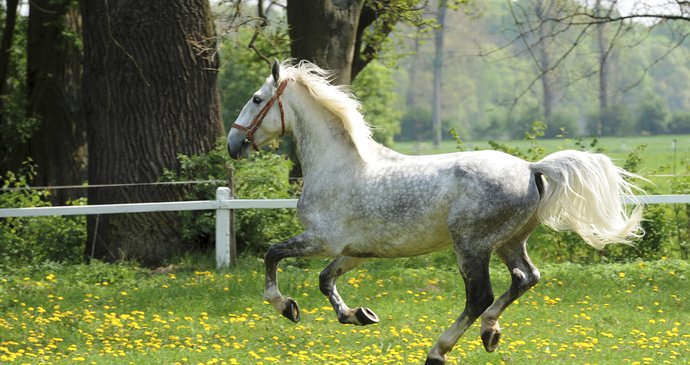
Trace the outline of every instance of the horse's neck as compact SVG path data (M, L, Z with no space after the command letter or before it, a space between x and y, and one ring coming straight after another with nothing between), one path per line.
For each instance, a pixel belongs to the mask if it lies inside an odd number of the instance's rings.
M296 119L293 131L297 152L305 178L308 178L310 174L322 172L332 169L344 169L352 170L363 166L365 162L353 140L341 122L331 113L310 101L311 105L296 112ZM359 148L365 147L371 141L360 141Z

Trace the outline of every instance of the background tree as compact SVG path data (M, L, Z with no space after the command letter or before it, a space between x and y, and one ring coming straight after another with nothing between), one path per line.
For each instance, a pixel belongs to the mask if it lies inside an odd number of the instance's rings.
M636 132L635 107L649 95L659 95L671 115L690 109L690 89L681 85L690 83L690 69L686 60L690 45L683 41L690 32L690 22L680 19L659 19L653 22L633 18L616 3L601 0L600 18L620 19L613 23L593 20L595 0L585 2L569 0L522 0L516 1L488 0L464 5L459 11L448 12L445 36L445 63L453 68L453 72L444 72L443 115L464 140L491 138L522 138L535 120L549 121L544 137L596 135L629 135ZM411 54L400 61L400 72L396 73L401 95L407 97L407 111L416 114L404 120L413 120L422 115L417 110L431 110L433 89L432 85L434 48L430 35L426 42L407 41L397 52ZM534 4L541 3L554 7L539 19ZM404 127L399 138L416 139L412 131ZM543 46L549 62L541 62ZM392 37L402 37L397 30ZM421 138L430 141L431 135ZM646 9L659 12L658 8ZM435 14L425 13L430 18Z
M218 65L213 23L208 0L163 1L124 1L91 0L81 2L84 42L84 64L83 87L89 146L89 184L131 183L136 184L156 182L166 169L177 171L177 154L193 155L208 152L221 134L217 82ZM104 260L135 259L147 265L158 265L171 256L187 250L180 238L179 216L175 212L146 214L99 216L89 216L86 255ZM89 192L89 204L180 200L184 192L183 188L136 185L94 189Z
M323 68L327 68L336 72L334 80L335 84L350 84L352 79L352 65L355 56L354 52L359 22L365 0L352 0L342 1L322 0L318 1L308 0L289 0L287 4L287 18L290 25L291 51L292 56L298 59L305 59L313 62Z
M309 60L324 68L335 72L333 83L338 84L350 84L369 62L378 56L389 35L399 21L403 21L413 24L422 25L421 13L416 0L390 0L384 1L346 0L342 1L328 0L287 0L287 17L291 42L291 56L297 59Z
M27 37L27 75L28 95L27 116L38 123L38 127L29 141L31 157L38 166L38 173L32 184L44 186L79 185L86 180L86 126L82 117L81 80L81 21L77 0L32 0L29 4L29 19ZM76 199L81 192L77 190L57 190L52 193L53 203L62 205L67 199Z
M432 120L432 126L433 144L435 148L439 148L442 138L442 129L441 125L442 113L442 99L441 99L443 59L444 51L444 41L445 23L447 7L447 0L439 0L437 5L436 24L437 28L434 33L434 51L433 74Z
M17 14L18 0L7 0L4 8L0 7L0 19L2 19L2 38L0 42L0 173L19 169L27 155L27 148L26 143L36 125L25 119L26 100L24 95L26 91L24 47L26 43L25 31L26 27L25 19Z
M4 104L2 100L6 95L7 89L7 81L9 72L11 51L12 46L15 35L15 29L17 17L18 0L7 0L5 4L5 14L4 25L2 34L2 38L0 42L0 108Z

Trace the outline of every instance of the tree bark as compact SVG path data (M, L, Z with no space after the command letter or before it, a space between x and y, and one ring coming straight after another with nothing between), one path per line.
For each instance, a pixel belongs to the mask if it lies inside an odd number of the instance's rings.
M120 0L90 0L81 2L84 25L84 71L83 84L89 143L89 184L148 183L157 181L165 169L178 169L177 155L181 153L189 155L208 152L222 132L220 120L217 75L218 62L214 32L208 0ZM189 250L180 239L180 221L176 212L142 214L89 216L86 256L105 260L134 259L146 265L159 265L172 256ZM89 190L89 204L182 200L185 190L176 186L147 186L138 185Z
M535 5L535 12L539 22L538 31L539 40L538 45L540 75L540 79L542 87L543 96L542 103L544 122L547 126L551 125L552 114L555 101L555 91L552 86L553 82L552 72L552 62L548 47L548 40L551 32L547 27L548 18L553 15L553 0L538 0Z
M86 180L86 126L82 116L81 83L81 51L78 45L81 32L81 22L77 2L72 0L32 0L29 4L29 16L27 40L27 75L28 97L27 116L38 120L40 125L29 142L30 152L39 169L34 184L48 186L65 185L77 185ZM80 190L57 190L50 196L54 204L63 204L66 200L78 197Z
M609 102L608 98L609 92L609 83L608 78L610 69L608 60L609 56L609 48L607 44L606 35L607 26L606 22L596 23L596 35L599 54L599 113L597 126L596 130L598 135L602 133L604 124L609 113ZM597 18L603 16L603 5L601 0L597 0L595 4L594 13ZM611 8L606 12L605 16L609 17L612 11Z
M0 126L6 131L6 126L10 126L17 121L12 121L8 114L5 101L7 97L8 80L10 72L11 50L14 38L17 16L18 0L7 0L5 4L5 17L4 26L0 43ZM5 137L0 144L0 175L4 175L8 171L18 170L26 156L26 148L25 141L18 141ZM11 141L15 143L6 143Z
M323 0L319 1L307 0L289 0L287 6L287 14L291 44L291 54L294 58L308 60L322 68L334 71L334 84L351 84L353 61L355 54L355 44L361 14L363 6L363 0Z
M10 59L10 52L12 45L15 31L18 0L6 0L6 14L3 31L2 39L0 43L0 107L2 106L3 102L1 97L6 94Z

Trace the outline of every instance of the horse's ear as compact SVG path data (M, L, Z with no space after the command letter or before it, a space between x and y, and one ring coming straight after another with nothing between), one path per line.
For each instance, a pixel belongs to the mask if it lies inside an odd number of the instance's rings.
M276 58L272 66L272 75L275 83L276 83L277 86L280 80L280 64L278 60Z

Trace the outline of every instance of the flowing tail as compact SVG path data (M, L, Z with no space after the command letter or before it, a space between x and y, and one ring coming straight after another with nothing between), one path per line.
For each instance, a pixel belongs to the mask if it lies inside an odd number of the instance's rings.
M643 214L639 204L629 212L625 206L625 196L632 200L633 192L641 190L625 179L637 176L615 166L606 155L570 150L554 153L531 165L532 171L545 177L542 196L537 213L540 222L555 230L575 231L590 245L600 250L610 243L630 243L630 239L640 237L645 234L639 225Z

